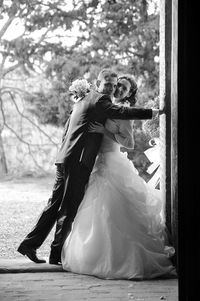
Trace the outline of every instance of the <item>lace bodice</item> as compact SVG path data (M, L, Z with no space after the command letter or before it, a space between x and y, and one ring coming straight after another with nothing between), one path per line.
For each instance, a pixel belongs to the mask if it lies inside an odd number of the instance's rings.
M127 148L134 148L133 131L133 121L129 120L114 120L108 119L106 122L105 127L109 132L113 134L117 142L116 142L112 139L106 135L104 135L100 151L102 153L107 152L118 151L120 150L120 146L123 146Z

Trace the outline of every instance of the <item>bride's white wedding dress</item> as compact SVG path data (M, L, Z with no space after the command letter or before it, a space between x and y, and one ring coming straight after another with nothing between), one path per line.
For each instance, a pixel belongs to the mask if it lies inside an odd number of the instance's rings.
M124 154L120 152L120 144L130 148L133 142L132 137L132 126L130 121L114 120L108 120L106 124L106 128L115 135L116 140L121 144L116 143L106 136L104 136L102 146L93 171L83 200L78 210L71 233L66 240L63 247L61 256L63 269L71 272L92 275L102 278L111 279L151 279L159 276L176 274L175 270L169 258L174 251L173 247L166 247L163 234L165 225L163 215L163 205L158 190L154 190L146 184L142 178L138 176L131 161L128 160Z

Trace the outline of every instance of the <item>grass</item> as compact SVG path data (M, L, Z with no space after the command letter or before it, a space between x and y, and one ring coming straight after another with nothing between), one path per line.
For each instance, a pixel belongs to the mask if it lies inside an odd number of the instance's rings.
M49 176L41 178L23 177L16 179L5 179L0 181L0 258L20 258L22 255L17 252L17 248L26 235L27 235L35 224L39 216L46 204L53 188L54 176ZM45 257L49 257L50 246L54 233L54 227L46 240L38 251L38 255Z

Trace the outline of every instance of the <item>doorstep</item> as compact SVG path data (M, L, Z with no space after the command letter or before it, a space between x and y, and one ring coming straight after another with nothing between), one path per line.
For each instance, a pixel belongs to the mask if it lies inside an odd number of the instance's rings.
M0 259L0 273L32 273L51 272L62 272L63 270L61 265L54 265L47 263L39 263L39 264L32 262L29 259L23 258L21 259Z

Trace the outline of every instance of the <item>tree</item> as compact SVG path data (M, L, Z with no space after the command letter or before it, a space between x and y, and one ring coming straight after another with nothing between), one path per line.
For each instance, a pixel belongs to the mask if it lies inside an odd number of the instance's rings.
M17 0L13 1L2 1L1 12L0 47L0 107L1 117L0 126L0 168L4 174L7 170L6 157L3 145L2 133L6 127L20 139L20 137L14 129L8 125L5 112L6 102L9 97L17 109L18 114L22 114L17 107L17 103L16 99L20 97L22 99L30 93L25 88L17 87L15 82L9 81L9 86L7 85L9 76L16 71L24 74L30 77L36 74L41 76L44 72L46 66L48 54L51 57L61 55L65 55L67 51L66 47L62 44L60 39L52 42L52 37L58 37L57 31L60 27L67 32L72 28L74 20L84 21L84 15L81 8L66 11L67 5L66 1L59 0L52 3L50 1L28 0ZM13 26L18 26L22 32L16 36L12 37L12 32ZM34 94L31 90L33 96Z
M158 94L158 63L156 60L159 50L159 18L158 11L156 7L152 14L148 14L148 8L152 1L119 1L76 1L76 5L80 5L80 9L85 12L86 17L85 22L75 23L79 33L76 40L72 45L67 47L67 51L64 56L55 54L52 60L47 67L46 74L53 83L52 88L53 95L57 90L57 95L69 86L74 79L86 75L88 80L93 82L101 68L111 66L119 72L128 72L134 74L139 84L139 93L145 91L146 95L144 101L140 101L140 105L146 104L148 99L153 100ZM59 116L62 125L65 121L66 116ZM42 120L41 110L38 111L36 106L36 111ZM49 110L42 112L49 116ZM66 93L64 100L65 102L68 98ZM45 96L40 95L43 98L50 98Z
M70 99L67 91L70 84L75 78L85 76L92 82L101 68L113 66L119 72L128 72L133 73L138 81L141 90L151 91L151 100L158 94L158 63L154 60L158 56L159 44L158 12L157 7L150 15L148 9L153 0L124 1L120 0L106 1L91 0L87 1L74 0L70 7L68 1L58 0L52 2L48 0L17 0L15 1L2 1L1 13L2 17L2 26L0 30L0 97L2 121L0 136L4 129L8 127L4 116L5 104L7 97L15 104L17 98L26 99L30 106L29 110L37 117L41 124L48 124L61 125L65 123L71 109ZM16 89L15 84L6 85L6 80L10 74L16 70L36 83L38 76L43 81L30 88L30 84L25 87ZM21 31L18 36L11 38L7 35L17 21L20 25ZM0 162L6 167L5 156L2 155ZM4 153L2 146L0 153Z

